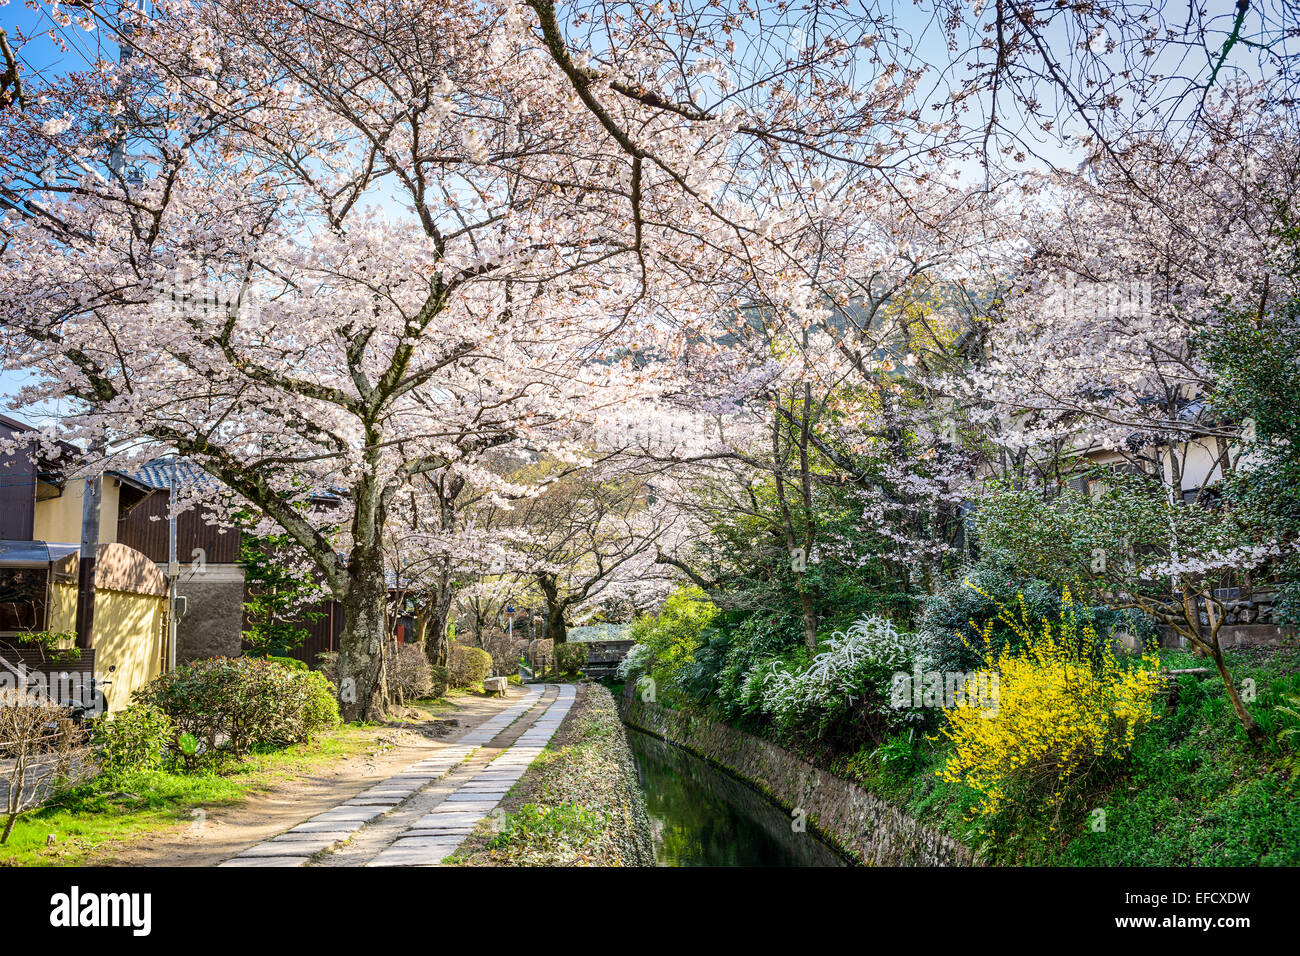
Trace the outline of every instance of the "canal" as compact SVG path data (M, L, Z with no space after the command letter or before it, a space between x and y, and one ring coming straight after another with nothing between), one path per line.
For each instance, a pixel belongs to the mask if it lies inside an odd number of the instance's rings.
M646 797L658 862L663 866L844 866L848 864L835 850L810 831L798 832L792 826L792 816L753 788L686 751L628 726L627 736L636 761L640 786Z

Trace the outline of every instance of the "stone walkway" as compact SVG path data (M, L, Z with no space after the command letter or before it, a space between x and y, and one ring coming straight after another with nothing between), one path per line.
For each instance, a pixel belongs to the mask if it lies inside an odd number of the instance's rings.
M315 864L353 866L434 866L453 853L482 819L491 813L550 740L571 707L577 689L570 685L532 685L520 700L436 753L341 804L263 843L250 847L220 866L251 867L288 867Z

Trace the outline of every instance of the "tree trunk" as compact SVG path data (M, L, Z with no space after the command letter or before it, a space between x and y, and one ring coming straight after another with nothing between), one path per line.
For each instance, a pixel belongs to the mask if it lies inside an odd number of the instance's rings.
M1219 638L1219 632L1223 622L1221 614L1216 614L1214 601L1210 595L1185 584L1181 587L1183 627L1179 626L1175 614L1168 621L1178 633L1202 655L1210 657L1224 684L1225 692L1238 719L1249 740L1257 745L1263 742L1264 734L1252 717L1241 698L1225 661ZM1204 597L1210 631L1208 636L1202 634L1197 603L1198 595Z
M348 569L349 587L342 601L345 619L339 650L339 694L340 712L345 720L379 720L385 715L388 699L386 682L383 670L383 645L386 634L386 590L381 559L376 568L362 567L355 559Z
M803 621L805 642L810 654L815 654L818 647L818 640L817 631L818 617L814 600L812 594L802 586L800 581L800 601Z
M383 660L388 604L382 536L385 522L385 500L375 477L378 452L368 453L370 468L354 488L353 543L347 566L347 587L342 599L345 616L345 624L340 643L338 663L340 712L344 719L376 721L385 717L388 699Z
M564 617L569 601L560 599L558 584L548 573L543 573L538 576L538 584L546 604L546 638L550 639L557 645L567 641L567 628Z
M567 626L564 619L564 609L558 606L554 607L548 607L546 626L546 637L550 639L557 645L567 642Z
M426 636L426 654L434 667L447 667L450 654L450 642L447 631L453 597L452 578L450 569L445 569L440 575L437 587L432 596L421 608Z
M1232 707L1249 739L1256 744L1262 743L1264 739L1264 734L1252 717L1241 698L1226 665L1222 652L1216 640L1211 649L1211 657L1220 676L1224 683L1226 692Z

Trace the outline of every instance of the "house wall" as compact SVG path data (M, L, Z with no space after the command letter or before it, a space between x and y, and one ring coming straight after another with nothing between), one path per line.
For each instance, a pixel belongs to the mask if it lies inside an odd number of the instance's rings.
M1188 493L1218 482L1223 477L1217 461L1217 450L1213 442L1205 441L1179 443L1176 448L1166 453L1164 460L1164 477L1167 485L1172 479L1175 454L1182 466L1181 492Z
M239 656L242 652L241 632L243 625L244 578L242 569L235 565L208 565L202 571L188 570L184 565L177 586L177 594L187 599L187 612L178 624L177 645L177 660L179 664L219 656Z
M205 564L234 564L239 560L240 534L236 529L223 529L203 515L200 509L193 508L177 515L177 556L183 566L194 564L200 556ZM114 539L145 554L154 562L165 565L169 557L168 531L169 490L161 489L154 491L122 517Z
M130 704L133 692L142 688L163 672L166 629L166 599L155 595L135 594L96 588L94 617L95 677L100 680L112 680L106 691L109 712L121 710ZM73 630L75 626L76 586L57 582L53 587L52 630Z
M36 502L31 539L63 543L80 543L84 493L84 480L68 479L60 496ZM103 483L103 494L100 513L99 542L117 542L120 494L120 481L107 477Z
M24 449L14 453L0 454L0 540L32 540L36 487L36 468ZM20 429L0 421L0 439L9 439L19 433Z

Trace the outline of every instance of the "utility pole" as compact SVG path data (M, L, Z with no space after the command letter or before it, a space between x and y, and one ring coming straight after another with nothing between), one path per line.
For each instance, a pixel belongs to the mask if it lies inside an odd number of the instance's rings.
M77 647L89 649L94 647L93 627L94 623L95 579L103 485L102 472L95 470L85 478L83 496L83 509L78 571L78 596L75 622ZM102 457L103 445L101 440L92 445L89 455L93 459ZM96 467L99 461L92 461L92 467Z
M175 670L177 659L178 622L177 613L177 585L179 573L179 565L177 549L177 523L175 505L176 468L173 466L168 477L169 526L168 531L169 556L168 561L168 589L169 595L168 618L168 664L167 669L169 673Z

